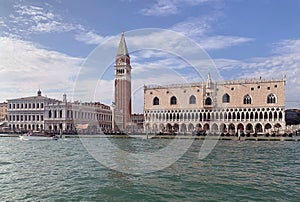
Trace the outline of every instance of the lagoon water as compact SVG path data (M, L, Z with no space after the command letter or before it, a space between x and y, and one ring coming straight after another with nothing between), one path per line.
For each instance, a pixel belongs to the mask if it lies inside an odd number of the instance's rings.
M219 141L213 151L203 160L198 160L198 154L202 141L196 140L186 153L181 158L168 168L155 172L143 175L134 175L121 173L105 167L91 157L79 139L64 139L56 141L21 141L16 138L0 138L0 201L300 201L300 143L287 141L279 142L264 141L260 142L254 141ZM167 144L169 140L157 139L150 140L132 139L114 139L114 144L130 149L131 144L135 144L135 152L150 145L156 145L156 147L162 147ZM101 141L101 137L94 141Z

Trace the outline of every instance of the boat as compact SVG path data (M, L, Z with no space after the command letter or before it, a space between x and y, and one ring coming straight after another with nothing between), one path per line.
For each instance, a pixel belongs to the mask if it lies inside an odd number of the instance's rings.
M22 140L58 140L59 138L59 137L55 135L51 135L42 133L37 133L29 132L19 136L19 139Z

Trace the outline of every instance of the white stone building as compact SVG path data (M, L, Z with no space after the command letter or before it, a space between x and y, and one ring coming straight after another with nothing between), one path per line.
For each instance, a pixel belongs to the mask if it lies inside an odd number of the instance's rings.
M107 131L111 130L112 126L112 113L110 107L98 102L94 103L68 102L65 94L63 97L63 101L57 101L48 103L45 107L45 130L52 132L57 132L61 131L65 133L82 132L82 131L89 132L98 133L102 131Z
M45 131L53 133L71 133L78 131L77 126L82 125L86 126L87 131L99 132L104 130L111 130L112 122L112 113L110 107L99 102L95 103L68 102L65 94L63 97L63 101L42 96L40 89L35 96L13 99L9 99L7 104L8 108L7 110L8 116L8 126L12 131L19 132L24 132L29 130L36 131Z
M27 97L7 100L8 126L11 130L19 132L20 131L25 131L29 130L40 131L44 130L44 116L45 106L49 104L50 102L54 102L57 100L42 96L42 94L40 90L39 89L36 96Z

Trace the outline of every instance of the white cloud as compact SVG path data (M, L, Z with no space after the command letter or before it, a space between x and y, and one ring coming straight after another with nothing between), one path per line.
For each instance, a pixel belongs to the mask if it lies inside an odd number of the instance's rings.
M291 39L287 40L284 40L274 44L274 53L282 54L286 54L300 52L300 39Z
M180 7L184 6L185 5L189 5L194 6L209 1L207 0L157 0L156 3L147 8L142 9L140 12L142 15L151 16L164 16L178 14L176 13L180 12Z
M199 45L205 49L209 50L216 49L222 49L233 46L248 42L250 42L254 40L253 38L242 37L236 36L227 36L219 35L217 36L205 37L198 40Z
M141 14L148 16L164 16L172 14L176 14L178 11L177 5L175 5L173 1L165 0L158 0L156 3L149 8L145 8L140 11Z
M72 32L74 34L75 40L89 44L97 45L107 38L95 33L84 26L78 23L74 23L67 19L62 16L52 9L51 5L45 3L43 7L17 4L13 6L13 11L10 15L6 17L0 18L0 27L3 28L2 36L13 37L15 38L26 39L33 34L54 33Z
M246 60L240 60L218 59L215 60L216 65L223 75L226 74L230 74L230 79L245 78L250 78L252 77L257 78L261 77L265 79L282 79L285 74L287 79L286 86L286 104L287 108L291 107L290 103L295 101L300 103L300 99L298 95L300 91L300 57L299 53L300 47L300 40L284 40L277 43L274 49L275 55L263 57L250 58Z
M102 36L97 34L92 31L89 31L84 30L80 31L77 35L76 33L75 38L77 41L83 42L87 44L92 44L97 45L101 43L108 38L109 38L109 36L105 37Z
M78 26L71 23L64 22L61 16L55 13L48 7L43 8L35 6L27 5L18 5L20 4L14 6L15 12L8 17L7 22L11 32L13 32L16 34L27 34L38 33L61 32L65 32L73 30L78 29Z
M217 14L213 14L209 16L204 16L196 18L190 18L182 22L175 24L171 29L175 31L179 32L190 38L194 40L203 48L208 50L217 49L223 49L232 46L238 45L243 43L250 42L254 40L253 38L237 36L223 35L213 35L209 33L212 32L212 27L214 22L215 23L216 22L219 16Z
M180 32L184 34L189 37L198 37L203 36L206 34L211 30L211 26L214 21L216 21L217 17L218 16L212 15L210 16L204 16L196 18L190 18L184 21L178 23L172 26L171 29L175 31Z
M19 97L34 95L36 90L39 88L50 96L52 96L60 98L62 93L65 92L70 94L73 90L74 81L83 59L69 56L61 53L40 48L36 45L30 42L6 37L0 37L0 52L1 50L0 59L0 84L1 100L5 100L9 98L15 98L16 94Z

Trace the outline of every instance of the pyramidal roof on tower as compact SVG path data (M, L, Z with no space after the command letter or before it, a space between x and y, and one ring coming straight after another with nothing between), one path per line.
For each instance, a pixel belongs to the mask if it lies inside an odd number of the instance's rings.
M117 53L117 57L118 56L126 55L129 56L129 55L125 39L124 32L122 32L122 34L119 45Z

